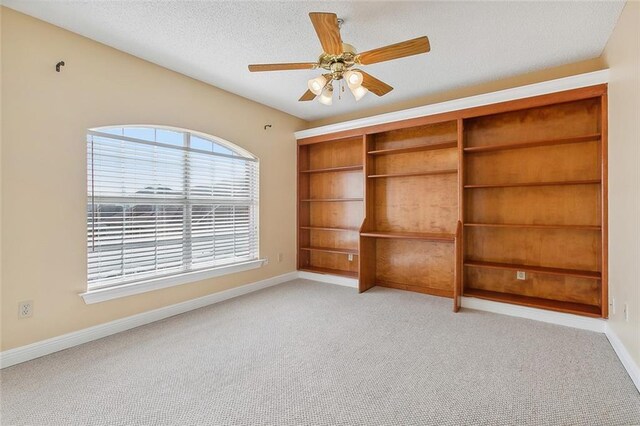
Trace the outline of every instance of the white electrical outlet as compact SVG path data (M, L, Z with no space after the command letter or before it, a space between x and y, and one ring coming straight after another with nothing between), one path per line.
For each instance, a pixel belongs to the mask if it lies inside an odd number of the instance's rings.
M278 253L277 260L278 258L278 263L281 263L283 260L283 253Z
M33 301L24 301L19 303L19 309L18 314L19 318L27 318L32 317L33 313Z
M348 254L348 261L351 262L355 259L354 258L353 254Z
M625 321L629 322L629 310L628 305L626 302L623 306L624 311L624 315Z
M616 308L615 297L613 297L612 296L610 305L611 307L611 314L614 315L616 314Z
M516 276L517 280L526 280L526 272L524 271L517 271L517 272Z

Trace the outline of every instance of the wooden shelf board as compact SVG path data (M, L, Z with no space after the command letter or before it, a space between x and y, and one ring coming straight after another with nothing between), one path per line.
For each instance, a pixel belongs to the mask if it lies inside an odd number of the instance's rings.
M434 144L425 144L408 147L398 148L393 148L377 150L369 151L368 154L371 155L385 155L406 153L413 152L433 150L444 149L452 148L457 147L457 140L453 140Z
M326 274L333 275L342 276L350 278L358 278L358 272L349 271L334 269L318 267L310 266L299 267L299 270L304 271L316 273Z
M446 169L444 170L439 170L419 172L411 172L405 173L389 174L369 175L368 178L381 178L400 177L423 176L434 175L453 174L457 174L457 169Z
M359 201L363 201L363 198L325 198L321 199L317 198L319 199L302 199L299 201L304 202L348 202Z
M413 239L431 241L440 241L453 242L455 239L455 234L443 233L427 233L405 232L370 231L360 233L360 237L386 238L393 239Z
M442 297L453 298L453 290L447 290L443 289L424 286L419 286L394 282L376 280L374 284L381 287L390 288L411 291L426 294Z
M361 170L363 169L363 165L353 165L351 166L343 166L327 168L317 169L303 170L299 172L301 173L318 173L331 172L354 171Z
M570 276L590 279L601 279L601 273L597 271L590 271L547 267L516 264L491 262L472 260L465 260L464 265L470 267L494 269L501 269L514 270L553 275Z
M307 226L300 226L300 229L310 230L325 231L332 231L353 232L359 232L359 228L349 228L333 227L329 227Z
M591 180L585 180L563 181L539 182L508 183L498 184L480 184L464 185L464 189L491 188L521 187L540 186L582 185L598 184L602 183L600 179L595 179Z
M542 308L562 312L582 315L594 317L601 317L601 312L600 307L591 305L540 298L499 292L470 288L466 287L463 296L472 297L520 305L529 307Z
M501 144L472 147L465 147L464 151L468 153L485 152L528 148L544 146L568 144L585 142L597 140L601 139L601 135L598 133L589 135L568 138L552 139L541 140L529 142L505 144Z
M352 255L358 255L358 250L354 249L339 248L325 247L300 247L301 250L312 251L317 251L333 253Z
M585 230L589 230L600 231L602 226L592 225L566 225L558 224L554 225L542 224L508 224L486 223L465 223L464 226L467 227L486 227L509 228L522 228L545 229L564 229Z

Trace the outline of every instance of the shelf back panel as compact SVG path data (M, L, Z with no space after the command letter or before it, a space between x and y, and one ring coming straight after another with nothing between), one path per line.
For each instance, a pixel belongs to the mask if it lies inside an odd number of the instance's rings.
M455 255L453 244L411 240L376 239L376 280L380 281L405 285L411 287L417 287L438 289L453 292Z
M465 222L472 223L504 223L582 225L600 225L600 205L601 201L600 184L586 185L550 186L472 189L465 190Z
M309 255L309 264L308 266L320 268L324 268L352 272L358 272L358 256L354 255L352 261L349 261L346 254L323 252L315 251L311 251Z
M482 153L476 153L465 156L466 184L493 184L560 181L595 180L600 179L600 145L598 141L591 141L582 143L539 147L516 150L498 151Z
M359 201L354 202L310 203L309 211L310 209L309 220L310 226L319 227L358 228L361 224L363 216L363 203Z
M310 247L328 247L358 250L359 236L356 232L340 232L316 230L310 230Z
M457 169L457 147L445 149L428 151L422 151L383 156L377 156L373 161L373 171L369 174L377 174L375 175L433 171L449 169Z
M506 143L531 142L541 140L583 136L600 133L600 97L534 108L478 117L466 120L464 124L466 147L485 146Z
M373 149L378 150L404 148L427 144L436 144L449 141L455 141L457 137L457 121L448 121L446 122L394 130L372 135L373 139Z
M309 158L307 164L309 170L358 165L362 165L362 138L358 137L344 140L306 145L301 148L307 150L305 155Z
M493 291L504 293L514 294L560 301L579 303L596 306L600 306L601 300L600 281L596 280L566 276L560 276L526 272L526 280L516 280L516 271L492 269L484 269L472 267L465 267L465 287L469 288Z
M475 260L490 262L519 264L535 266L593 271L601 271L601 240L599 231L587 230L558 229L470 228L465 232L465 253L467 258Z
M377 179L374 183L374 213L376 230L381 231L410 232L439 233L454 233L458 218L457 195L457 175L434 175L428 176L402 177L386 179Z
M354 198L363 198L363 171L349 171L347 172L330 172L311 175L309 179L309 198L314 199Z

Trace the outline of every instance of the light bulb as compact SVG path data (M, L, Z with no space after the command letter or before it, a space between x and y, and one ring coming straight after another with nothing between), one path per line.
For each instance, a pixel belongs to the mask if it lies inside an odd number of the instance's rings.
M311 92L317 96L320 95L323 90L323 89L327 83L327 79L323 76L322 75L308 81L308 88Z
M350 89L353 89L361 86L363 81L363 74L358 71L351 71L351 70L344 73L344 76Z
M362 85L355 87L354 88L350 87L350 90L355 98L356 101L358 101L365 95L370 91Z
M318 101L323 104L328 106L332 105L333 89L332 85L328 84L322 91L321 95L318 97Z

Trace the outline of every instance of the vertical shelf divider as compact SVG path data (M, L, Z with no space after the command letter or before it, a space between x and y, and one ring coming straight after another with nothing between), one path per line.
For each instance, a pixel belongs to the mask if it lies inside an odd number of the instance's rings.
M309 166L309 158L308 151L309 147L305 145L297 145L297 202L298 214L296 218L296 228L297 244L296 257L298 270L309 264L310 252L301 250L300 248L309 246L310 242L310 231L301 229L301 226L310 226L310 203L301 202L301 200L309 198L309 182L310 176L301 172L301 170L307 170Z
M464 152L465 145L464 140L464 122L462 118L457 118L457 138L458 160L458 224L456 232L456 245L455 249L456 259L456 277L454 297L454 313L460 310L462 303L461 299L464 292L464 269L463 265L464 235L464 225L465 221L464 214L464 185L465 181Z
M453 312L458 313L461 307L462 283L463 265L462 242L461 234L462 230L462 223L458 220L454 243L455 262L454 263L454 282L453 305Z
M360 231L361 233L372 230L374 226L374 214L375 210L374 189L375 182L367 178L374 169L374 158L367 153L373 149L374 143L374 135L365 134L363 137L364 203L364 217ZM359 276L359 285L358 289L360 293L364 292L375 286L376 272L376 239L366 238L359 236L360 255Z
M600 157L601 197L601 261L601 316L608 319L608 311L609 307L608 298L608 97L607 92L602 94L600 103L601 111L601 127L600 131L601 135L600 145L601 151Z

